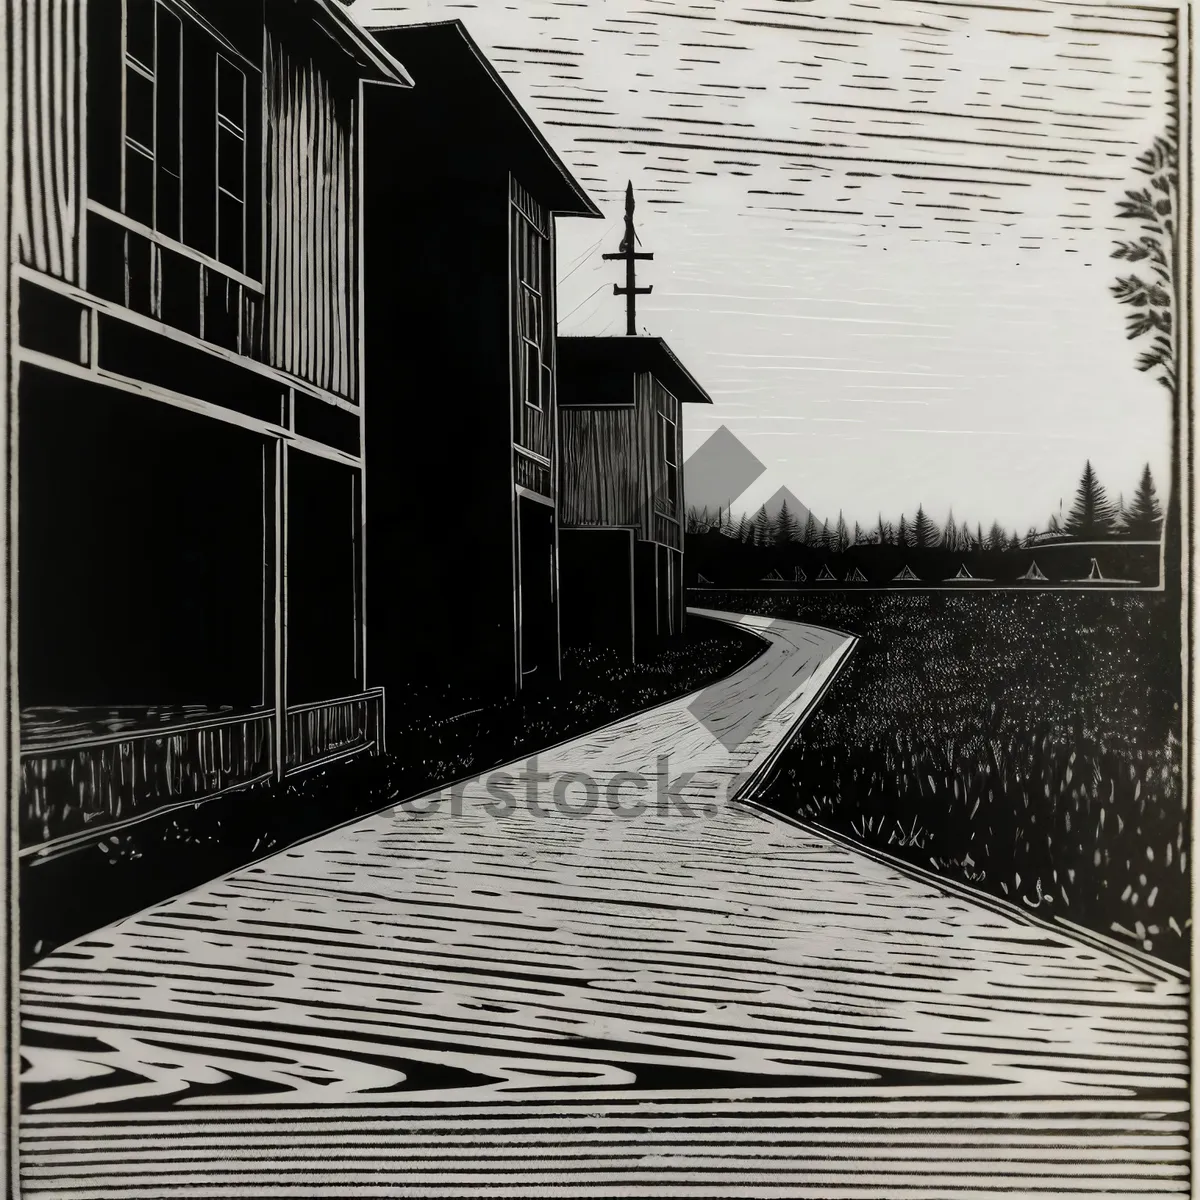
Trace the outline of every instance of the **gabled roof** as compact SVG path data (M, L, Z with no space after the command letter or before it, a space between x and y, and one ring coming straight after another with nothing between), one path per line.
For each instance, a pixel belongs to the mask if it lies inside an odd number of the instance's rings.
M570 394L570 380L573 375L591 376L615 369L631 375L638 372L649 371L681 402L713 404L710 395L682 364L662 338L635 335L597 337L575 336L557 338L557 358L559 375L568 385L563 391L565 396ZM628 402L624 395L616 403Z
M339 0L314 0L318 12L315 17L317 22L354 60L360 68L361 77L368 80L407 87L413 87L413 80L403 66L367 31L352 18Z
M372 28L368 30L387 52L404 62L413 75L414 95L432 121L438 124L449 154L467 155L487 151L503 153L518 179L555 215L601 217L601 212L551 146L460 20ZM398 128L396 154L404 156L404 130Z

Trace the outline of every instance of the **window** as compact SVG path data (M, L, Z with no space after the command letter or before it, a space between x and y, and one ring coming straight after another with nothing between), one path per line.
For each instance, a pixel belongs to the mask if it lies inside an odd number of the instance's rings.
M181 144L181 28L178 16L154 0L125 0L123 95L123 164L121 198L122 210L132 218L173 238L179 235L182 197L181 176L182 149Z
M514 205L513 213L516 260L517 293L515 297L518 358L518 390L524 403L537 410L545 410L551 402L553 377L549 361L549 336L544 282L549 276L549 241L521 209Z
M181 230L182 200L182 100L181 27L179 19L160 4L157 8L157 50L155 83L156 167L155 228L166 236L179 238Z
M665 414L659 414L659 426L660 458L664 465L664 492L663 499L671 514L677 513L678 499L677 431L675 423Z
M216 237L217 259L239 271L243 269L245 257L246 80L243 72L224 56L218 54L216 66L216 132L217 142Z
M124 167L122 196L123 212L148 225L153 225L155 118L154 85L156 0L126 0L125 13L124 104Z
M520 286L520 306L518 317L521 363L521 388L524 402L540 411L550 399L550 370L543 360L544 330L542 296L529 285L523 281Z
M148 228L210 256L239 272L256 273L258 256L250 251L259 230L248 197L259 189L256 161L260 136L253 103L259 84L256 76L251 85L239 59L194 22L184 19L167 0L122 0L120 80L89 71L89 80L105 79L107 88L119 85L119 104L114 100L114 117L120 117L119 189L97 197ZM90 143L90 155L99 158L113 153L102 141Z

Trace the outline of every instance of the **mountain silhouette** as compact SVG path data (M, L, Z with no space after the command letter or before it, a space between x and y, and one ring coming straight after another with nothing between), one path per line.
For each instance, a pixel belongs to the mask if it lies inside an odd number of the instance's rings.
M777 519L785 501L790 514L798 526L802 529L810 514L810 510L785 486L780 488L765 504L767 515L773 521Z

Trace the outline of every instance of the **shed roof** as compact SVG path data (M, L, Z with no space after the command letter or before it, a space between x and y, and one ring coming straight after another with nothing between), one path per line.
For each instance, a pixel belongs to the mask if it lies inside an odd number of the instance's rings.
M579 336L559 337L558 342L558 369L561 375L569 377L618 368L632 373L649 371L681 402L711 404L713 399L682 363L662 338L654 336L635 335L597 337Z

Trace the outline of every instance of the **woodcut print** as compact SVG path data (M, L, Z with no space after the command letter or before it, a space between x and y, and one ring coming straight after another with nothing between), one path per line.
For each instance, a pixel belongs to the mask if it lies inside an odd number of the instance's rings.
M2 8L7 142L6 632L10 993L8 1191L26 1197L946 1197L1190 1194L1192 929L1190 4L1053 0L535 0L512 6L360 0L13 0Z

